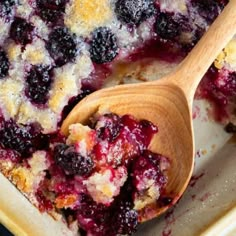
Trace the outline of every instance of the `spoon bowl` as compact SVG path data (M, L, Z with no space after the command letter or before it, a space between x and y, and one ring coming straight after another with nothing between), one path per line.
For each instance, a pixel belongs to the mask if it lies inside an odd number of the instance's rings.
M156 203L147 206L143 211L139 212L139 221L143 222L159 215L163 213L181 197L187 186L192 175L194 159L194 140L192 120L192 105L195 91L202 77L220 52L230 40L236 31L236 0L232 0L212 25L196 46L175 71L171 74L160 80L137 84L125 85L121 85L97 91L88 96L76 105L62 124L61 131L64 135L68 135L68 126L75 123L85 124L96 112L102 113L111 112L121 115L130 114L139 119L145 119L150 121L158 127L159 131L153 138L149 148L154 152L159 153L169 158L170 162L170 167L167 173L168 181L166 188L165 195L171 197L172 201L168 205Z
M183 93L176 85L168 86L160 80L160 83L146 83L143 85L139 84L118 86L114 88L97 91L87 98L83 100L77 108L70 115L70 119L68 124L64 123L66 127L70 124L79 122L85 124L88 118L98 111L101 113L108 111L121 115L130 114L132 110L132 115L138 119L146 119L150 121L158 127L159 131L153 138L149 149L155 153L161 153L169 158L171 167L168 173L168 183L166 187L165 195L173 199L171 204L174 204L183 193L191 176L193 165L193 152L192 125L191 123L187 100L184 98ZM148 217L144 212L140 215L143 221L155 217L157 212L160 214L165 211L170 206L161 206L157 204L149 206ZM142 96L147 93L148 96Z

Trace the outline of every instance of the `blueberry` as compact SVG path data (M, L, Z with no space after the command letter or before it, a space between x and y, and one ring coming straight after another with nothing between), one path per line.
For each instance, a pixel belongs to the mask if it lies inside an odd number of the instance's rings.
M73 61L76 56L77 52L77 48L76 41L74 35L71 34L67 28L63 27L59 27L54 29L53 30L49 35L49 39L46 43L46 47L49 52L49 53L54 60L57 66L62 66L67 63Z
M0 5L0 17L9 17L12 13L12 9L15 4L15 0L1 0Z
M26 80L26 88L25 92L27 97L29 97L32 102L36 104L44 104L48 101L48 96L52 81L52 70L47 66L39 65L37 66L33 66L27 75Z
M41 144L41 138L43 138L40 132L40 128L36 125L19 125L15 123L11 118L10 120L2 122L1 124L0 135L0 143L3 148L15 150L16 151L24 157L27 157L40 147L37 146Z
M9 68L9 61L7 56L4 50L0 48L0 79L1 79L7 76Z
M10 36L15 42L19 44L24 45L31 43L33 38L33 34L34 26L30 23L28 23L25 19L17 17L16 17L12 23L10 29Z
M98 28L93 32L92 37L90 48L90 54L92 61L98 64L102 64L105 63L110 62L117 56L118 52L117 38L116 37L112 32L111 30L105 27L102 27Z
M115 12L119 20L124 23L134 25L138 25L143 22L147 19L152 16L156 13L156 11L153 0L118 0L115 5Z
M62 19L63 19L63 15L65 11L65 6L67 2L67 0L45 0L38 0L36 1L37 7L36 12L42 19L43 20L48 23L55 23Z
M66 174L73 175L78 175L83 176L91 173L92 170L94 165L92 160L89 156L85 157L76 152L74 148L70 146L63 144L58 144L55 148L54 153L55 163L59 166L64 170Z
M155 24L155 31L159 37L163 38L164 39L169 39L171 40L178 36L180 33L180 27L178 23L174 21L171 15L167 13L161 13L157 16Z

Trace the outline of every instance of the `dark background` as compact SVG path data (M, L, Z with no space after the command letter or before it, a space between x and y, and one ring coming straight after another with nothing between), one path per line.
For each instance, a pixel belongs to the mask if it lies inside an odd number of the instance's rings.
M5 227L0 224L0 236L14 236L5 228L3 228Z

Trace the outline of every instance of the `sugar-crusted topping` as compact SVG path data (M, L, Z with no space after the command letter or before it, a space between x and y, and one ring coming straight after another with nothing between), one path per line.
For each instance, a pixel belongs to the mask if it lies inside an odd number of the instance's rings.
M25 101L25 102L21 104L17 118L17 122L20 123L24 124L38 122L36 123L40 123L44 133L54 132L57 128L58 116L48 108L44 109L37 108L28 101Z
M8 177L11 170L15 167L15 162L14 164L11 160L7 160L3 159L4 160L0 160L0 169L1 173Z
M61 68L55 69L54 71L55 75L54 78L54 82L52 86L51 95L49 101L49 108L53 110L52 111L56 113L60 113L70 98L79 94L80 88L80 82L74 70L74 64L70 63Z
M89 179L83 182L86 186L88 191L92 197L95 202L107 205L109 205L114 199L112 198L118 195L120 191L120 187L123 186L123 185L127 178L127 171L125 167L119 166L116 170L114 169L105 169L95 173L88 178Z
M25 192L26 193L31 193L37 191L38 186L39 184L43 179L45 175L45 174L44 170L48 168L47 162L46 159L46 152L42 151L38 151L33 154L32 158L28 162L31 168L23 167L20 166L16 168L11 171L11 177L13 181L20 190Z
M158 3L159 1L162 10L164 10L168 9L168 11L171 11L184 13L188 10L187 8L187 4L186 0L180 0L176 1L168 0L159 0Z
M16 14L18 17L22 17L23 18L28 19L32 13L33 9L30 5L30 1L26 0L21 0L19 5L17 6L16 10Z
M0 41L1 45L7 37L8 37L10 28L10 24L9 24L6 22L1 18L0 19L0 36L1 34Z
M58 196L55 200L56 207L59 209L64 208L73 208L73 207L76 203L78 200L78 195L74 194L69 194L65 196L64 195L60 196Z
M78 152L85 156L89 154L94 146L95 144L95 131L91 129L87 126L82 125L78 123L76 124L74 124L70 125L69 129L69 133L70 133L67 139L67 143L68 145L75 144L76 150Z
M108 0L75 0L68 4L66 8L65 20L65 24L72 32L77 34L78 35L87 35L96 28L105 24L111 19L112 15L110 4Z
M38 64L42 64L46 65L52 63L52 61L47 50L45 48L45 44L42 40L38 39L37 39L32 43L27 45L25 49L23 55L22 53L22 58L30 64L34 65Z
M78 78L83 79L83 78L87 78L91 73L94 69L94 67L91 60L89 54L85 52L83 52L83 54L79 57L77 59L74 65L74 72Z
M153 185L146 191L144 196L136 196L134 200L134 209L136 210L140 210L147 206L148 205L154 203L158 199L160 195L159 188L158 186Z
M22 99L22 95L23 91L22 91L24 86L23 85L20 81L12 80L14 79L7 78L6 80L2 81L0 81L0 105L6 119L7 118L14 117L17 115Z
M48 38L49 33L49 29L45 23L39 16L34 15L31 17L31 21L34 26L35 26L35 30L37 35L40 35L41 38L45 40L49 39Z
M12 42L9 43L7 47L7 53L10 61L13 61L20 60L21 50L21 45L17 44L16 43L12 41Z

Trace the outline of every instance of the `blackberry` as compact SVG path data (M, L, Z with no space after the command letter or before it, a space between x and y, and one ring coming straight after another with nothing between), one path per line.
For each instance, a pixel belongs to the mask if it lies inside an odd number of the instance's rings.
M137 230L138 222L138 213L134 210L131 208L131 204L128 202L122 202L114 209L114 213L113 218L111 223L111 227L112 227L114 232L116 232L116 234L114 235L120 234L124 235L128 234L129 235L133 233Z
M46 43L46 47L49 52L49 53L54 60L57 66L62 66L67 63L73 61L76 56L77 50L76 39L75 41L74 35L70 34L69 30L67 28L63 27L57 27L59 28L55 28L49 35L49 39Z
M109 208L106 206L102 204L94 202L94 200L89 196L85 194L80 194L79 207L77 211L77 218L80 228L81 228L86 231L86 235L95 235L103 236L107 235L112 236L114 235L108 233L110 226L108 222L110 221L110 215Z
M9 61L7 56L5 52L1 47L0 50L0 79L1 79L7 76L9 68Z
M7 17L11 15L13 6L15 5L15 0L1 0L0 5L0 17Z
M75 151L74 147L63 144L58 144L55 148L54 153L55 163L59 166L64 170L66 174L71 175L79 175L83 176L91 173L94 164L92 160L89 156L85 157L81 155Z
M83 89L82 87L82 92L78 95L75 97L73 97L69 100L68 105L65 106L62 112L62 115L61 122L65 119L70 112L77 104L78 103L85 97L93 92L92 90L88 89Z
M231 122L229 122L225 127L225 131L229 133L236 133L236 125Z
M136 157L132 164L132 178L133 186L139 191L140 182L142 182L142 180L148 179L151 181L153 181L161 188L165 185L167 180L161 170L160 164L162 156L159 154L153 153L150 151L146 150L145 149L141 155Z
M67 2L67 0L48 0L50 1L44 0L38 0L36 1L37 7L36 12L42 19L44 21L48 23L55 23L63 19L63 15L65 11L65 6Z
M90 48L90 54L92 61L98 64L102 64L105 63L110 62L117 56L118 52L117 38L116 37L112 32L111 30L105 27L102 27L98 28L93 32L92 37Z
M10 36L15 42L19 44L24 45L31 43L33 38L33 34L34 26L30 23L29 23L24 19L19 17L15 17L15 18L11 25L10 30Z
M110 114L106 114L100 117L96 123L95 126L101 122L102 126L98 125L97 129L96 129L98 137L103 140L107 140L111 142L116 139L117 136L119 135L121 127L120 122L121 120L119 116L115 114L111 113Z
M155 26L155 31L159 37L163 38L164 39L169 39L171 40L178 36L180 33L180 27L178 23L174 21L171 15L167 13L160 13L156 19Z
M117 16L117 17L121 22L133 25L138 25L143 22L147 19L154 15L156 11L153 0L118 0L115 5L115 12Z
M209 23L213 22L216 17L218 16L222 9L224 4L221 4L220 1L210 0L194 0L193 2L193 6L197 7L198 13Z
M27 97L29 97L31 101L32 102L39 105L45 104L47 102L48 98L49 89L50 89L52 81L52 70L47 66L40 65L36 66L32 66L32 67L28 74L26 78L26 88L25 92Z
M40 128L36 125L19 125L15 123L11 118L10 120L2 122L1 124L0 135L0 143L3 148L15 150L16 151L24 157L28 157L36 150L41 148L37 145L41 145L41 137L43 140L43 136L40 132Z

